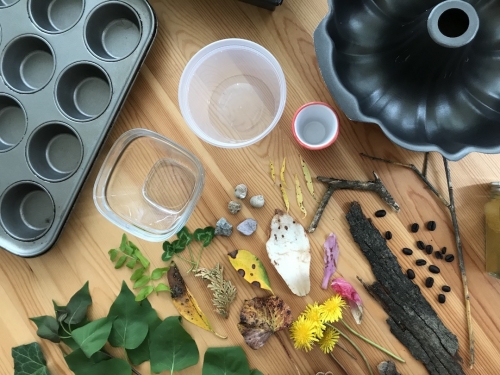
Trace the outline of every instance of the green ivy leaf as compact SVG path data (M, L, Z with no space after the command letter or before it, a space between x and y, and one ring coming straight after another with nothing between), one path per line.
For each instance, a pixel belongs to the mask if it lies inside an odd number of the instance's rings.
M108 251L109 257L110 255L110 259L113 263L115 261L118 255L119 251L116 249L112 249Z
M159 283L155 288L155 291L156 293L164 291L166 292L170 292L171 291L169 287L163 283Z
M108 319L113 321L111 332L108 339L110 344L115 347L123 347L127 349L135 349L143 342L148 332L148 323L146 318L142 313L141 307L135 300L135 296L124 281L123 281L120 293L110 308L108 315Z
M139 302L144 300L153 292L154 288L153 286L144 286L139 292L135 298L135 300Z
M149 283L150 281L150 277L146 275L144 275L136 281L133 286L134 290L136 288L139 288Z
M55 343L59 343L60 341L58 332L59 328L59 323L54 317L50 316L42 316L38 317L30 318L36 325L38 329L37 330L37 335L42 338L49 340Z
M118 260L115 265L114 268L117 269L121 268L126 262L128 258L126 255L122 255Z
M46 362L39 344L35 342L30 344L20 346L12 348L12 355L14 362L14 375L50 375L50 374L46 366Z
M151 279L154 280L159 280L167 271L168 273L169 267L164 267L166 268L158 268L154 269L151 275Z
M141 267L142 268L138 268L135 270L130 278L131 281L136 281L142 277L145 271L145 268Z
M247 375L251 372L249 366L244 350L239 346L235 346L231 347L213 348L208 348L205 354L202 372L202 375L218 375L222 374L229 375Z
M250 371L250 375L265 375L257 369L253 369Z
M81 322L86 316L88 306L93 302L89 293L89 285L88 280L83 287L72 296L66 307L67 316L64 320L65 323L70 324L77 324Z
M92 365L84 369L79 370L74 373L77 375L129 375L132 373L132 369L130 365L124 360L119 358L113 358Z
M91 356L102 348L107 341L111 331L113 322L106 317L91 322L82 327L72 331L72 336L75 341L83 351L87 357Z
M195 342L189 334L185 331L180 322L181 318L177 316L168 317L152 332L150 348L151 364L151 370L157 374L168 369L171 373L174 371L179 371L198 363L199 359L199 352Z
M151 306L150 302L146 298L140 305L141 310L141 314L146 317L148 324L149 330L148 334L143 342L135 349L127 350L127 355L130 361L134 365L139 365L145 361L149 361L150 357L150 342L151 332L155 330L162 321L158 317L157 313Z
M64 357L65 360L70 370L76 373L80 370L85 370L94 364L94 361L86 356L84 352L80 348L72 352L68 355Z

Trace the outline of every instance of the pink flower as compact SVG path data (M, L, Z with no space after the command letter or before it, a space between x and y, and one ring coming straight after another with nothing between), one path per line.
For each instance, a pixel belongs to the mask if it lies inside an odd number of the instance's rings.
M331 233L327 238L324 244L324 277L322 283L322 288L326 290L327 289L329 280L336 270L339 256L339 248L336 235Z
M361 324L363 313L363 307L361 299L359 295L351 284L342 278L335 278L331 284L332 289L343 298L348 302L352 314L357 323L357 324Z

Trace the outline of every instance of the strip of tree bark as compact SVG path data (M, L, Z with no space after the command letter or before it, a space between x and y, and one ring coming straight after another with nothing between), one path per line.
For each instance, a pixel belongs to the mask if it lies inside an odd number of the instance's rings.
M377 281L371 285L363 284L368 291L383 307L390 317L386 320L393 334L405 345L414 357L422 362L431 375L463 375L464 373L458 361L458 339L444 325L422 294L419 287L406 277L393 253L387 246L386 241L377 229L364 215L358 202L353 202L346 217L350 227L350 231L354 239L371 265L372 269Z

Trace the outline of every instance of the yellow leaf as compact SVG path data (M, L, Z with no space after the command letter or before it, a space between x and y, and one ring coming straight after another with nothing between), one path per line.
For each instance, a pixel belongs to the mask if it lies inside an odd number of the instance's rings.
M236 250L228 254L228 258L232 266L238 273L241 276L248 282L253 285L269 291L274 294L271 288L267 272L259 258L258 258L248 250Z
M303 159L299 154L300 158L303 172L306 183L308 190L312 196L317 202L318 200L314 192L314 188L309 168Z
M275 168L273 163L272 160L269 160L269 162L271 177L274 185L275 179Z
M280 178L282 185L286 188L288 188L286 182L285 178L286 160L286 156L283 160L281 169L280 174Z
M282 184L280 184L280 188L282 193L283 201L284 201L287 213L289 212L289 201L288 196L285 189Z
M297 203L302 213L304 213L304 219L307 215L307 212L304 206L303 201L303 197L301 188L299 180L297 176L297 174L295 174L295 179L296 197Z
M172 262L169 270L167 276L171 293L172 301L178 312L184 319L197 326L205 330L209 331L222 338L227 338L216 333L213 329L205 314L203 312L187 287L177 267L174 262Z

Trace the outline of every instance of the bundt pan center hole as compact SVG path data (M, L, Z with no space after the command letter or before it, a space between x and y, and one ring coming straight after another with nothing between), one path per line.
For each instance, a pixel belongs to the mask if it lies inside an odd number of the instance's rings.
M469 18L463 10L459 9L449 9L444 12L440 17L438 23L438 27L441 32L446 36L450 38L455 38L460 36L464 34L467 30L469 26Z

